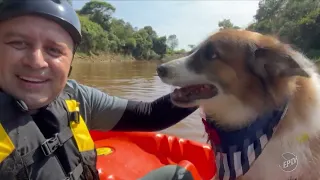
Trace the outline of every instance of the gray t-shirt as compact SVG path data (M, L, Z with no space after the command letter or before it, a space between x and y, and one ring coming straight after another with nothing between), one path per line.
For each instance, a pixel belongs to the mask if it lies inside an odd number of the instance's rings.
M74 80L68 80L67 85L75 91L74 97L80 102L80 107L81 115L85 118L88 128L92 130L111 130L118 122L121 118L126 108L128 100L113 96L111 96L95 88L94 88L80 84Z

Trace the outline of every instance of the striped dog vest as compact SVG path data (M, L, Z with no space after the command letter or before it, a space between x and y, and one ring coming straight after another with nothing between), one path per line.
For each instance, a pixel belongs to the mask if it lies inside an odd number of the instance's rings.
M217 169L217 173L220 180L233 180L240 176L245 174L249 169L252 164L259 156L269 140L270 140L278 124L282 118L285 114L287 109L287 104L279 110L275 110L265 114L263 116L259 117L251 124L241 129L229 131L224 130L219 127L213 120L209 120L209 118L203 117L202 120L205 126L205 129L208 134L208 140L214 148L215 152Z

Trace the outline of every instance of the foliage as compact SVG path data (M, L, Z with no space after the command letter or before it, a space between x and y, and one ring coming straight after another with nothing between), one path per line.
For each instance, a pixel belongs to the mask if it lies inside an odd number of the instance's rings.
M167 54L169 49L176 49L178 41L176 35L170 35L170 40L165 36L158 36L155 30L150 26L146 26L140 29L132 26L129 22L126 22L122 19L117 19L112 16L117 9L106 1L91 0L84 5L81 9L77 11L78 15L80 19L82 28L83 40L78 49L78 53L93 54L98 54L102 52L123 54L128 56L132 56L136 59L152 60L153 59L162 59ZM172 42L169 47L167 44L168 40Z
M259 8L254 18L255 22L248 26L246 29L256 31L262 33L274 35L278 37L282 40L293 45L310 57L316 59L320 57L320 40L319 42L320 34L320 0L263 0L259 2Z
M191 49L194 49L196 46L192 44L190 44L187 46Z
M67 0L67 1L72 7L72 0Z
M109 47L109 43L108 34L106 31L105 32L101 26L89 20L89 18L85 16L80 16L80 22L82 25L82 34L83 38L81 43L78 49L82 52L92 53L96 53L100 51L104 51L108 49Z
M114 18L113 14L117 9L106 1L92 0L84 4L83 8L77 11L82 25L83 41L78 49L78 53L95 54L102 52L122 54L126 56L131 56L138 60L141 59L149 60L167 58L169 56L182 55L186 53L185 50L178 50L179 40L175 34L164 36L158 36L156 31L150 26L138 28L127 22L122 19ZM254 18L254 22L245 29L259 32L265 34L269 34L277 36L282 40L291 44L303 51L308 56L315 59L320 59L320 26L320 0L260 0L258 9ZM228 19L224 19L218 22L219 30L230 28L241 29L235 25ZM190 44L189 48L193 50L197 46Z
M241 28L232 24L234 23L231 23L230 19L223 19L223 20L218 22L219 31L220 30L224 29L228 29L232 28L235 29L239 29Z
M175 51L174 50L178 45L178 40L176 35L170 35L167 40L167 43L171 51Z
M320 58L320 41L318 40L320 37L320 0L259 0L259 7L254 18L254 22L245 29L258 32L265 34L273 35L280 38L283 41L291 44L300 50L304 53L309 57L316 60ZM220 29L232 28L239 29L239 27L233 25L229 19L225 19L217 23Z

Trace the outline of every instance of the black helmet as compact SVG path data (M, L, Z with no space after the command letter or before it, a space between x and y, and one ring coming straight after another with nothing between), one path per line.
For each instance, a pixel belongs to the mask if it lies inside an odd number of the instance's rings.
M6 20L10 18L28 14L32 15L39 15L54 21L64 28L71 36L75 44L75 47L80 44L81 40L81 25L78 17L75 11L71 5L65 0L0 0L0 21Z

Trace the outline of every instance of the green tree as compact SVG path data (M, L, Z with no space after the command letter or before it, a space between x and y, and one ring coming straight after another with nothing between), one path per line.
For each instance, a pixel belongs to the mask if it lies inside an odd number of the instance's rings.
M156 31L150 26L146 26L142 28L135 27L125 20L116 18L112 16L116 9L110 4L104 1L93 0L86 3L83 8L77 11L79 17L82 25L83 41L77 51L89 54L98 54L102 52L107 53L116 53L131 56L138 60L142 59L146 60L161 59L169 53L168 40L167 36L158 36ZM183 50L177 51L172 51L178 46L178 40L175 35L172 35L170 41L171 53L176 53L183 52Z
M223 20L218 22L218 24L219 30L226 29L232 29L230 28L235 29L240 29L240 27L233 25L233 23L229 20L231 19L223 19Z
M320 26L319 28L320 20L320 0L264 0L259 2L259 8L256 15L254 17L255 22L246 28L246 29L255 31L266 34L272 34L278 36L282 40L296 46L311 58L320 58L320 45L318 40L320 31Z
M81 43L79 47L79 50L88 54L93 53L97 53L100 51L106 51L108 48L108 34L103 29L100 25L94 22L90 21L88 17L84 16L79 16L82 30L82 34L83 38Z
M72 7L72 0L67 0L70 4Z
M150 51L152 47L152 41L147 37L149 37L148 32L144 29L140 29L139 31L135 32L134 36L136 40L137 43L132 55L136 58L139 59L149 59Z
M174 33L173 35L169 35L168 39L167 40L167 44L172 52L173 50L174 52L175 47L176 49L179 43L176 35Z
M87 15L89 16L91 21L95 22L102 26L103 28L104 29L108 31L110 28L110 21L112 17L112 15L115 11L116 10L115 7L108 3L104 1L92 0L90 2L86 3L83 7L79 12L79 14L83 15Z
M167 47L166 43L167 39L166 36L161 36L163 37L160 37L153 39L153 45L152 50L161 57L159 58L162 59L164 57L167 52Z
M194 49L195 47L195 45L191 44L190 44L187 46L191 49Z

